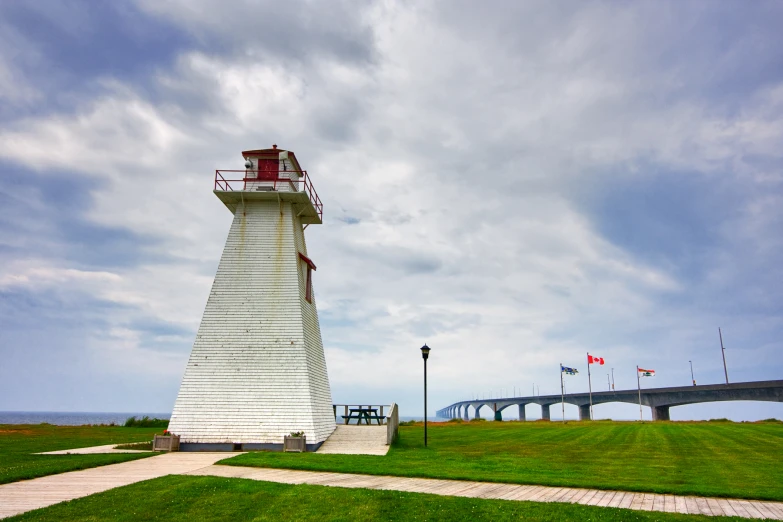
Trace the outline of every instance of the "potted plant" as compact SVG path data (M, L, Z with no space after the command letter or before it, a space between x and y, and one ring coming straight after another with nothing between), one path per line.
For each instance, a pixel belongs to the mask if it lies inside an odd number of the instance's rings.
M302 431L292 432L291 431L290 435L284 435L284 452L306 452L306 437Z
M155 433L152 447L153 451L179 451L179 442L180 438L179 435L174 435L165 428L162 436Z

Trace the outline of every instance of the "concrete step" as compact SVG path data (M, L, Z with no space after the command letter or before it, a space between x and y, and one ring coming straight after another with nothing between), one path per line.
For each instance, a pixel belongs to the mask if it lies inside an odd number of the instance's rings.
M322 454L352 454L385 455L389 448L386 444L387 426L382 426L337 425L336 429L333 433L316 452Z

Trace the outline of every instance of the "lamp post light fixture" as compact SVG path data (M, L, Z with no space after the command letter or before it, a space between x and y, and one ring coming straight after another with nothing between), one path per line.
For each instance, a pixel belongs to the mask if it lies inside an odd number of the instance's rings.
M424 444L427 448L427 360L431 349L426 344L421 347L421 351L424 362Z

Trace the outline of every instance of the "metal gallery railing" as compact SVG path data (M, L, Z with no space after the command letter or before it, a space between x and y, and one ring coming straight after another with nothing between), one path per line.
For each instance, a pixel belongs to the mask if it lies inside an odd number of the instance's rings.
M323 217L323 204L318 195L307 172L308 171L294 171L288 170L276 172L252 170L215 170L214 190L227 192L234 191L263 191L286 192L302 192L306 194L321 220Z

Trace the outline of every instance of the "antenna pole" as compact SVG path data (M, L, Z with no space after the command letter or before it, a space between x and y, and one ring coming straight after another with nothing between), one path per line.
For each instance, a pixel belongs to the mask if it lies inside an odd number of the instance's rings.
M722 339L722 335L720 327L719 328L719 334L722 353L724 369L725 377L727 386L729 384L729 380L727 372L726 362L725 355L725 350Z

